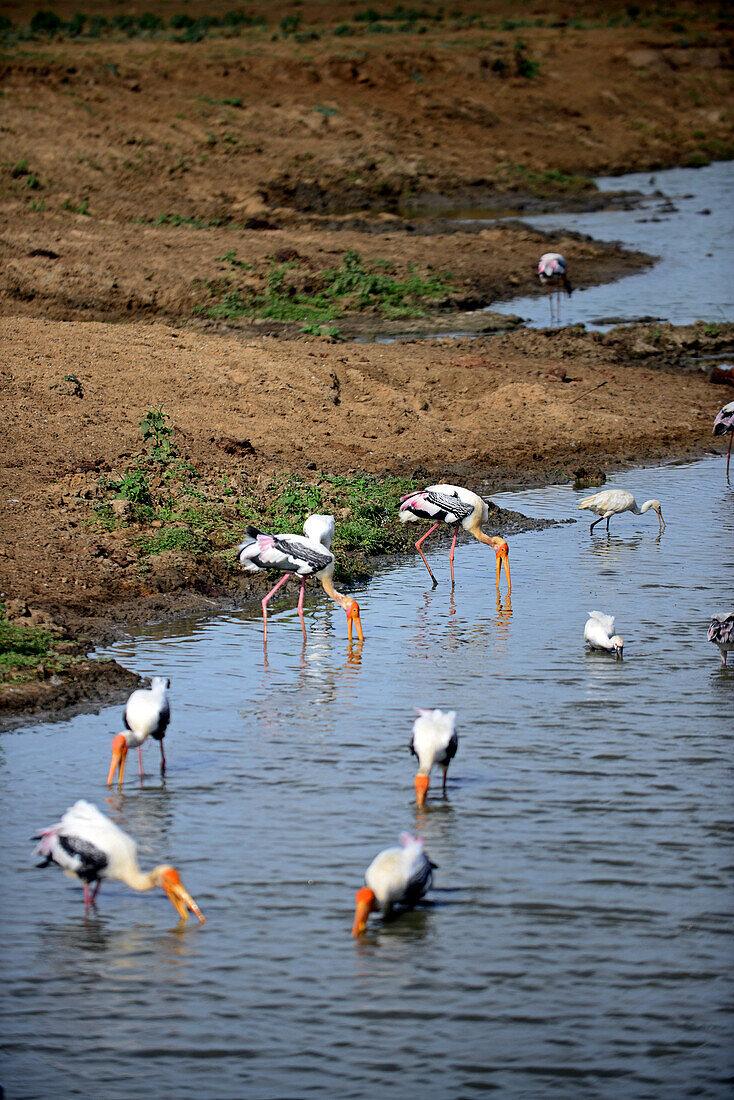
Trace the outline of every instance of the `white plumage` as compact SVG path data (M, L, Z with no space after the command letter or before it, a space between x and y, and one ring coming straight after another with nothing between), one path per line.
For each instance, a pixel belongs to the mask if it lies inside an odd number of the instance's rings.
M135 690L128 699L124 713L125 731L117 735L112 741L112 759L108 776L108 785L112 784L116 770L119 768L119 784L123 781L127 751L134 747L138 749L139 771L141 778L143 774L142 759L142 746L149 736L159 742L161 757L161 774L165 773L166 761L163 745L163 739L170 720L170 707L168 696L170 682L168 678L156 676L152 678L151 688Z
M437 582L421 548L423 541L443 523L455 528L449 555L452 587L454 583L454 554L459 525L480 542L492 547L496 554L497 586L499 588L500 564L504 566L509 592L511 587L509 564L509 548L504 538L486 535L480 528L487 522L489 515L488 504L474 492L463 487L449 484L437 484L401 497L399 512L400 522L430 521L434 525L414 544L424 562L435 587Z
M410 750L418 758L418 771L415 779L416 799L419 806L423 805L429 785L430 773L435 764L443 770L443 790L445 794L447 769L458 748L458 736L456 730L456 712L416 708L419 717L414 722Z
M593 521L590 527L590 533L598 523L605 519L607 532L609 528L609 520L613 515L623 513L627 511L640 515L652 508L658 516L660 532L665 526L660 501L653 499L647 501L639 508L632 493L620 489L604 490L579 502L578 508L582 510L589 510L598 515L600 519Z
M556 319L560 319L560 306L561 290L565 290L569 297L573 289L567 277L567 265L564 257L558 253L545 253L540 257L537 270L539 279L543 285L548 286L551 322L553 322L553 305L554 291L556 298Z
M185 889L175 868L161 864L148 873L140 872L137 860L137 848L134 840L89 802L80 799L67 811L56 825L42 830L38 835L40 842L33 853L45 857L41 867L55 862L66 874L80 879L84 886L85 912L95 900L103 879L120 880L136 890L143 891L159 886L165 891L183 921L187 918L187 906L203 922L204 918L190 894ZM97 883L92 894L89 889L91 883Z
M370 864L365 873L366 887L357 891L355 919L352 932L357 935L364 931L369 913L379 907L386 915L397 905L412 908L432 885L432 872L436 865L431 862L423 850L423 840L403 832L400 836L400 846L382 850Z
M734 400L724 405L715 418L713 428L713 432L714 436L729 434L729 443L727 453L727 458L726 473L728 478L732 443L734 436Z
M622 656L624 643L622 638L615 634L615 618L597 610L588 612L589 616L584 629L584 640L592 649L599 649L610 652L615 652L618 657Z

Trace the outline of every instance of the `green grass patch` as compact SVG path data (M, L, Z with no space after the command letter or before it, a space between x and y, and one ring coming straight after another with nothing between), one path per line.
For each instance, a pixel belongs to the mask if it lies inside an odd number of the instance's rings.
M209 300L196 306L193 312L215 319L236 320L244 316L284 322L299 322L310 331L347 313L375 310L390 318L422 316L427 300L443 297L453 289L447 277L433 274L419 275L413 264L403 277L391 271L387 261L376 260L368 265L355 250L347 250L339 267L315 273L305 270L298 261L277 262L272 260L259 288L238 285L230 278L206 282ZM225 258L231 271L244 265L229 252Z
M17 626L9 623L3 612L0 612L0 672L5 673L15 670L34 668L48 656L54 648L55 640L52 634L40 628Z

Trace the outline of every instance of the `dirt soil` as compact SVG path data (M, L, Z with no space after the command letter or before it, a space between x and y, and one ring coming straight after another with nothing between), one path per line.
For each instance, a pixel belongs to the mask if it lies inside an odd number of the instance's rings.
M304 276L335 266L348 248L395 271L447 274L452 289L426 305L435 327L456 328L458 314L534 289L537 255L550 248L566 254L576 285L615 279L649 261L646 257L566 233L549 239L519 223L462 231L444 220L448 202L512 211L599 205L587 175L699 162L732 153L731 28L720 5L680 4L665 10L588 3L572 20L563 5L494 3L463 3L461 16L439 16L388 33L359 18L366 5L309 1L247 5L267 25L182 43L169 36L8 39L2 51L0 230L0 426L5 442L0 477L0 588L18 623L41 614L73 638L107 638L111 626L252 595L257 589L190 557L162 556L144 576L137 567L132 530L105 531L94 520L95 487L102 472L121 470L140 447L139 419L151 405L163 403L211 494L228 481L265 485L273 472L392 472L500 486L535 483L700 452L712 445L711 418L728 396L690 361L733 349L731 326L628 328L602 335L573 330L513 331L450 341L403 340L389 345L298 338L298 325L259 319L211 320L195 312L232 273L232 255L262 284L273 257L298 265ZM55 693L47 681L15 691L13 709L98 698L86 670ZM390 328L381 315L351 313L337 324L347 338ZM11 2L3 9L16 27L28 24L37 6ZM231 10L228 2L184 5L192 17ZM144 7L168 22L180 7L152 1ZM64 19L80 8L76 0L52 9ZM113 17L120 5L96 3L94 13ZM479 326L489 330L507 324L485 313ZM297 34L281 21L297 16Z

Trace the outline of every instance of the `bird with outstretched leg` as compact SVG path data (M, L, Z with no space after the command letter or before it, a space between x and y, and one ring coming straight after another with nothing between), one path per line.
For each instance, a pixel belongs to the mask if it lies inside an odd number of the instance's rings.
M496 581L498 590L500 585L500 566L504 567L509 592L511 588L508 544L503 538L486 535L481 529L488 520L489 511L487 503L475 493L463 487L447 484L437 484L401 497L399 512L400 522L433 521L433 525L415 544L435 587L438 583L422 550L422 544L442 523L455 529L449 554L452 590L455 586L454 569L454 554L459 527L463 528L476 539L492 548L496 555Z
M729 435L729 443L727 453L726 476L728 480L729 474L729 469L730 457L734 435L734 400L723 406L715 418L713 428L713 432L714 436Z
M35 839L40 840L33 854L44 857L40 868L55 862L68 876L78 878L84 885L85 914L96 900L102 881L107 880L121 881L137 891L146 891L158 886L162 888L184 922L190 909L203 924L205 919L198 906L183 885L176 869L168 865L160 865L147 873L140 870L137 860L137 848L134 840L90 803L80 799L67 811L56 825L41 830Z
M264 641L267 642L267 604L292 574L300 578L301 584L297 608L304 638L306 634L303 604L306 578L312 576L319 580L326 594L345 611L347 618L348 640L352 642L353 626L361 643L364 640L359 607L356 600L337 591L332 583L336 560L330 548L335 529L334 517L330 515L310 515L304 523L303 534L266 534L251 525L247 527L248 538L237 546L238 561L250 572L266 571L284 574L262 600L264 631Z
M432 884L432 873L436 866L423 851L423 840L402 832L400 836L400 846L382 850L370 864L365 873L365 887L357 891L355 896L356 906L352 935L356 937L364 933L370 913L378 909L386 916L390 915L394 907L414 908Z
M537 273L542 284L548 288L549 297L551 324L553 324L553 301L555 295L556 303L556 322L560 322L560 312L561 292L565 291L567 296L571 296L573 289L568 278L566 260L560 253L547 253L542 255L538 263Z
M113 783L116 771L119 769L118 785L122 785L127 754L130 748L138 747L139 773L143 777L142 746L148 737L159 742L161 757L160 774L165 775L166 761L163 745L164 736L170 720L170 707L168 696L170 682L169 678L156 676L152 678L150 689L139 689L132 693L127 702L123 717L126 730L116 735L112 742L112 758L107 781L108 786Z
M446 794L447 769L458 748L458 737L456 729L456 712L416 708L417 714L409 747L411 752L418 760L418 771L415 777L416 802L419 807L424 804L429 786L431 769L436 765L443 770L442 794Z
M612 516L629 511L633 514L640 515L652 509L656 512L659 522L659 532L662 533L666 525L662 515L661 501L655 499L651 499L638 506L632 493L624 490L613 489L600 492L581 501L578 505L579 509L593 511L599 518L590 525L590 534L595 526L603 520L606 520L606 529L609 533L609 522Z
M724 612L717 613L712 617L707 636L709 641L717 645L720 651L723 667L727 666L726 654L734 649L734 611L728 613Z
M602 612L595 610L588 613L589 617L584 627L584 641L592 649L613 652L617 658L622 658L624 642L622 638L615 634L615 618Z

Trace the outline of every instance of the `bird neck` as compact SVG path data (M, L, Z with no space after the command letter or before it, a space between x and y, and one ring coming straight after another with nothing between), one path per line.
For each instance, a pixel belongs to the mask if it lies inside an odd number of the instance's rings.
M468 528L469 533L476 539L482 543L490 546L496 550L500 544L505 541L499 537L489 536L483 532L479 523L476 523Z
M351 603L350 598L338 592L334 587L331 573L327 571L321 578L322 587L329 597L347 612Z
M162 867L157 867L149 872L143 872L135 865L129 865L121 872L116 876L122 881L137 891L146 891L151 889L159 884L159 873Z

